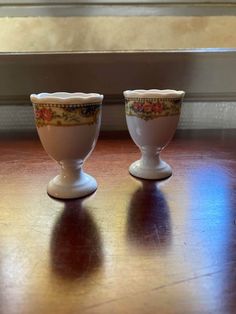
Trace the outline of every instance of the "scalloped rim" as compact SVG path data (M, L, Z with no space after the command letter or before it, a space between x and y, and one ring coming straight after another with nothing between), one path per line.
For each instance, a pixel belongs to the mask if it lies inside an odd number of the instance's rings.
M100 94L96 93L90 93L74 92L76 93L60 92L50 93L42 92L44 93L35 94L31 94L30 97L31 102L35 104L49 104L47 103L54 104L88 104L93 103L102 102L104 96Z
M152 89L146 90L142 89L138 89L136 90L127 90L123 92L124 97L129 98L177 98L175 97L180 98L184 97L185 93L184 91L175 90L167 89L162 90L156 89Z

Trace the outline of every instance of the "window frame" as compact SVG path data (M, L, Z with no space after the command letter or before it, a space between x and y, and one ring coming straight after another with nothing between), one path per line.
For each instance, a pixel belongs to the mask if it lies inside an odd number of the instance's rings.
M123 102L122 91L126 89L143 88L163 88L182 89L186 91L186 100L195 102L202 101L236 101L236 82L235 78L236 66L236 49L202 49L198 50L185 50L137 52L89 52L67 53L0 53L0 104L19 105L29 104L29 93L46 91L50 92L62 90L71 91L81 90L87 92L96 91L105 94L105 104L119 104Z
M9 17L42 16L163 16L167 15L174 16L209 16L236 15L236 0L227 0L225 3L220 0L140 0L88 0L70 0L69 2L64 0L0 0L0 17Z
M197 3L207 4L211 3L214 4L219 3L217 4L222 3L222 0L88 0L90 1L82 0L70 0L69 2L65 0L0 0L0 4L5 5L13 5L36 4L34 5L41 4L45 4L43 5L52 4L87 4L85 5L94 4L101 4L99 5L108 4L121 4L126 5L130 4L134 5L143 4L156 4L160 3L163 4L168 3L172 4L174 3L178 3L199 4ZM236 3L236 0L230 0L223 2L224 3L229 4Z

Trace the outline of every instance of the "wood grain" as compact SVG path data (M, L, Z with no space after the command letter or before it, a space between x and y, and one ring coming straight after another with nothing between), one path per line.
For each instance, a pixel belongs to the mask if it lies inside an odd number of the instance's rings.
M98 191L86 199L67 201L60 201L49 197L46 193L46 186L51 177L57 174L58 170L56 163L47 156L35 134L0 134L0 314L31 313L57 314L91 313L102 314L211 313L236 313L236 160L236 130L229 131L179 131L163 153L163 158L173 166L173 176L165 181L151 182L138 180L130 176L127 169L130 163L139 157L139 152L127 134L121 133L102 134L93 153L86 162L85 169L97 178L99 185Z

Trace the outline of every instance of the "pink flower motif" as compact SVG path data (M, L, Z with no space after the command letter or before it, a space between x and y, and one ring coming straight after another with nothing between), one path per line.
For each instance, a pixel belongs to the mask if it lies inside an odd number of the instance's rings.
M53 113L51 109L49 109L43 108L42 110L41 108L41 113L42 119L46 120L47 121L51 121L53 116Z
M36 109L35 111L35 115L37 119L43 118L42 117L42 113L41 109Z
M161 113L163 110L163 105L160 103L154 103L152 108L153 112L157 113Z
M135 111L142 111L143 109L143 105L141 103L135 102L134 101L133 108Z
M147 113L152 111L152 104L148 102L145 102L143 106L144 113L145 111Z

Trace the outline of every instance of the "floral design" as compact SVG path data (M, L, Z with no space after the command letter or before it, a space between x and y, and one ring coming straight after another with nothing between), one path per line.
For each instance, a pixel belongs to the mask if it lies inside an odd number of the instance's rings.
M37 119L41 119L47 121L51 121L53 117L53 111L51 109L43 108L41 109L36 109L36 113L35 111L36 117Z
M168 116L179 115L180 113L181 106L182 100L181 98L176 99L170 98L169 99L165 98L161 99L153 98L126 98L125 103L126 101L126 114L132 116L136 116L145 120L147 120L154 119L159 117Z
M53 104L33 104L35 116L36 126L39 127L50 125L57 126L67 126L84 125L88 125L97 123L98 118L100 111L101 104L95 103L93 104L78 104L73 105Z

